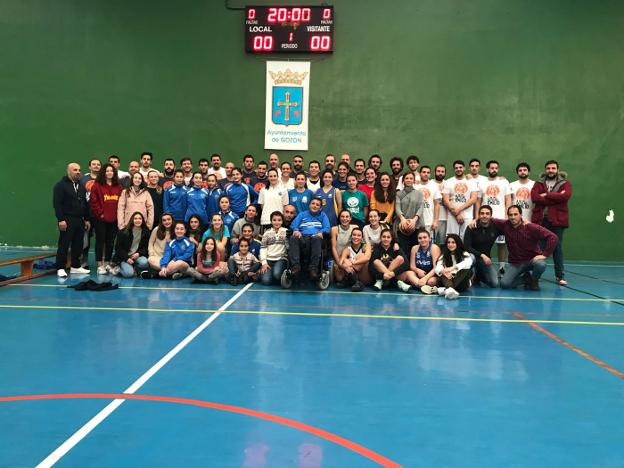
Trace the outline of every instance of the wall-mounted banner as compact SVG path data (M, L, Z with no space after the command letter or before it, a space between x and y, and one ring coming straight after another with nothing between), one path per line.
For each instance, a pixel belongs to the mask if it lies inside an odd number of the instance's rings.
M267 61L266 92L265 149L308 150L308 117L309 95L310 62L283 62Z

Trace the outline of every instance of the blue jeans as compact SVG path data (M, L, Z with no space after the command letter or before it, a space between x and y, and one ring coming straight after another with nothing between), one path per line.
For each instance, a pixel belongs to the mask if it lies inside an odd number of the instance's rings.
M269 285L273 282L280 283L281 277L283 272L287 266L287 260L280 260L276 261L266 261L271 268L261 275L261 282L265 285Z
M135 276L135 267L140 271L149 269L149 266L147 258L143 256L141 256L134 260L134 264L131 265L125 261L121 262L120 265L121 274L123 277L130 278Z
M486 285L491 288L498 288L499 284L498 275L495 267L493 263L487 266L481 257L474 258L474 267L477 279Z
M504 289L512 289L524 283L523 273L531 272L532 277L535 279L539 279L546 269L547 264L545 260L540 260L536 262L531 261L518 264L509 264L506 268L504 276L500 279L500 287Z

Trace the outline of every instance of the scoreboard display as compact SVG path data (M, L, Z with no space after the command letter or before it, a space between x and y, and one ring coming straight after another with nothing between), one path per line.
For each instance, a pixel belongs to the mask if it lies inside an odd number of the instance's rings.
M333 53L334 10L332 6L303 6L299 7L247 6L245 10L245 45L247 53Z

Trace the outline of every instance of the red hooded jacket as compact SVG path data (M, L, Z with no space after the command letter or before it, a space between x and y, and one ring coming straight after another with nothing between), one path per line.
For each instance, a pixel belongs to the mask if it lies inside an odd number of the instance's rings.
M117 209L119 200L123 187L119 184L113 185L94 183L92 187L89 202L93 217L96 221L103 221L108 223L117 222Z
M568 228L569 224L568 201L572 195L572 185L567 179L567 174L564 172L559 172L553 189L549 193L546 183L546 178L545 173L541 175L540 179L535 182L531 192L531 197L535 205L532 214L532 223L541 224L544 218L545 208L548 208L546 216L553 226ZM544 192L547 196L541 196Z

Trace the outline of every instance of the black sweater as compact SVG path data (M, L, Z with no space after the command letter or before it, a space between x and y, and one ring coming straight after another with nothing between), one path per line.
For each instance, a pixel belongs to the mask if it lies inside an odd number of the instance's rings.
M113 262L118 263L125 261L129 258L129 251L131 247L133 238L133 232L132 228L128 233L125 229L118 231ZM148 257L148 246L150 235L150 231L146 228L144 228L141 233L141 239L137 250L140 256Z
M479 258L482 253L489 257L491 256L491 249L497 237L503 233L492 222L486 227L482 226L479 221L474 229L470 228L466 229L464 239L464 243L465 249L474 255Z
M56 217L58 222L65 221L70 217L85 218L89 218L89 208L87 200L85 188L83 184L77 183L75 188L74 184L66 175L54 186L53 195L53 205Z

